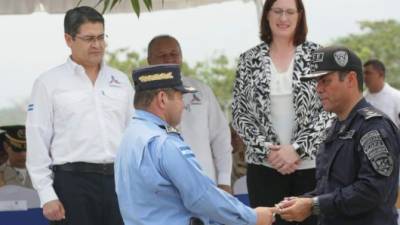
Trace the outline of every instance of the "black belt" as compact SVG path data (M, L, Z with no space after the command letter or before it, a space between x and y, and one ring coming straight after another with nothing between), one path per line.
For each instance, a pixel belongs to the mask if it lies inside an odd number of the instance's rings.
M58 171L71 172L92 173L100 174L105 175L113 175L114 173L114 164L112 163L99 164L97 163L76 162L75 162L73 163L68 163L60 165L53 165L52 169L54 172Z

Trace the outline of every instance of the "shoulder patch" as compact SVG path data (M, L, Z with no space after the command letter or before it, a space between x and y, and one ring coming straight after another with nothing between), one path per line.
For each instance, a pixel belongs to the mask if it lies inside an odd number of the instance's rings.
M394 167L392 158L380 134L377 130L372 130L362 136L360 140L360 143L364 152L371 163L375 171L380 174L384 176L390 176L392 172Z
M195 157L194 153L193 152L190 148L191 147L186 146L182 146L178 148L180 149L180 150L183 155L187 158Z
M363 109L358 110L358 114L359 113L366 119L364 120L368 120L375 117L383 117L382 113L376 109L375 108L367 107L365 108L361 108Z

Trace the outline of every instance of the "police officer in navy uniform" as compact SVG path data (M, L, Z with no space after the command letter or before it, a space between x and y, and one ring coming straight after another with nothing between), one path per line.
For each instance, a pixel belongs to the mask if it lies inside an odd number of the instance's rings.
M313 214L319 215L319 224L324 225L397 225L397 212L395 205L397 194L399 171L398 165L400 144L399 133L396 127L387 116L369 104L362 96L363 77L361 59L349 49L341 47L330 47L320 49L313 54L313 72L302 80L317 79L317 91L325 110L336 114L337 118L327 133L325 141L321 146L317 158L317 167L316 171L317 185L315 190L300 197L288 197L279 204L281 217L289 221L301 221Z
M171 224L176 225L199 224L249 224L270 225L273 221L273 214L276 209L263 207L253 209L249 208L232 196L218 188L214 182L202 171L191 149L184 141L175 127L179 124L184 106L182 97L184 93L193 93L196 89L182 86L179 65L166 64L148 67L136 70L133 74L133 80L135 84L135 96L134 103L136 111L125 133L117 154L115 166L115 173L116 191L121 212L125 225L158 225Z

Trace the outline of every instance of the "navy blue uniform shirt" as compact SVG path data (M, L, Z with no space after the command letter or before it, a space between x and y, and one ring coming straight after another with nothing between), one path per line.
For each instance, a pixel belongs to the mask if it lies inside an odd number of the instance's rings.
M397 196L399 171L398 164L400 143L398 130L388 117L373 107L362 98L355 106L345 121L335 121L327 134L325 142L321 144L317 159L316 171L317 188L312 192L305 195L318 196L321 213L319 218L321 225L397 225L397 210L395 206Z

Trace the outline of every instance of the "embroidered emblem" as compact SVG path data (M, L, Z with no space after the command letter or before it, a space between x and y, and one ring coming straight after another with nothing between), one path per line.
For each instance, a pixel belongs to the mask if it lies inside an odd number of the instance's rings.
M202 104L200 96L199 97L198 93L195 93L191 94L192 98L189 103L185 104L184 109L190 112L191 110L191 105L200 105Z
M192 95L193 97L191 101L191 104L194 105L200 105L201 104L201 100L199 96L195 93Z
M120 86L121 83L112 75L111 74L111 79L109 83L109 86L118 86L116 87Z
M28 111L33 111L34 109L34 104L29 104L27 110Z
M17 137L20 139L25 139L26 138L25 135L25 130L23 129L19 129L17 132Z
M344 134L340 136L339 135L339 139L345 140L348 139L352 139L353 135L354 137L355 131L356 130L351 130L349 131L348 131Z
M388 150L381 137L380 133L376 130L372 130L367 133L360 139L360 143L362 147L364 152L371 163L376 172L384 176L390 176L393 170L393 160Z
M139 80L144 83L147 82L163 80L169 80L174 79L172 72L167 72L169 73L161 73L145 75L139 77Z
M191 147L185 146L181 146L183 147L179 147L179 148L181 152L186 158L195 157L195 155L191 149L189 148Z
M345 51L336 51L334 54L334 58L336 62L339 66L344 67L347 65L348 61L348 53Z

